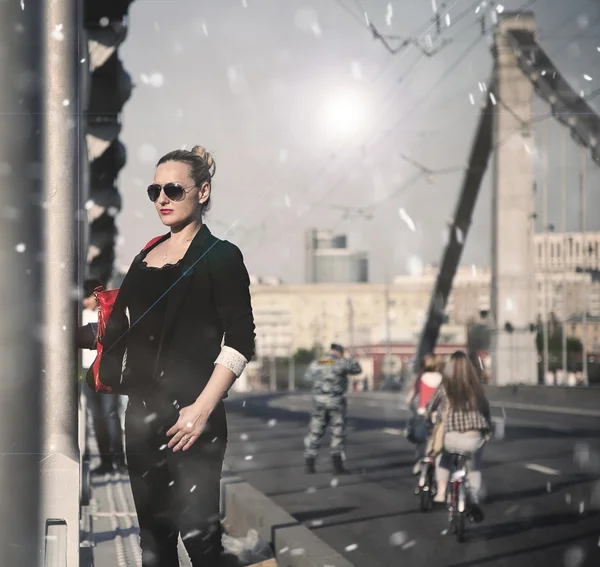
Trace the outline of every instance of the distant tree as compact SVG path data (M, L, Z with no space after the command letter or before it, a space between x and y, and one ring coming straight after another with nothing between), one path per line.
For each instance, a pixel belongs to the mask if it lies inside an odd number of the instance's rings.
M562 346L563 340L562 335L563 331L563 327L556 319L552 318L551 322L548 326L548 342L549 364L550 369L554 370L562 366ZM570 360L577 355L581 354L583 349L581 341L575 337L567 337L566 343L567 355L567 359ZM538 329L536 337L536 345L539 356L543 356L543 329L541 324L538 324ZM569 368L572 365L568 364Z
M475 353L484 350L490 350L492 337L492 332L489 325L481 323L475 323L470 325L467 331L467 342L469 353Z
M312 349L299 348L294 355L294 359L296 363L302 364L306 364L311 362L315 359L317 350L314 346Z

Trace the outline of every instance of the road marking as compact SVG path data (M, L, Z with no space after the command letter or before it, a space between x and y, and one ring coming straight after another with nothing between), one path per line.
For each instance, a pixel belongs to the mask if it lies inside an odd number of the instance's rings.
M547 467L541 465L533 464L526 464L525 467L527 469L551 476L557 476L561 474L560 471Z
M393 435L402 435L404 434L403 430L391 428L386 428L382 430L384 431L382 432Z

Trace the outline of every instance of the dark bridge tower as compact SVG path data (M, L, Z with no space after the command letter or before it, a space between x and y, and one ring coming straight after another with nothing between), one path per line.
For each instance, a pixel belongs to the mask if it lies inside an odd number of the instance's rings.
M534 335L529 327L535 320L535 293L533 236L534 222L533 164L531 155L526 151L526 144L532 144L533 86L519 67L514 48L510 40L510 33L518 30L532 33L536 30L532 13L508 14L500 16L495 35L495 58L494 81L499 103L495 106L494 149L494 173L492 207L492 313L496 330L493 349L493 382L498 385L514 383L537 383L537 354Z

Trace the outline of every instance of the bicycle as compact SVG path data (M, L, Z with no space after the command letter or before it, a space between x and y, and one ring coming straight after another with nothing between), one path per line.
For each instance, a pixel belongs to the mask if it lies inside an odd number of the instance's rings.
M450 478L447 490L447 496L446 501L448 505L449 523L449 533L455 534L458 542L461 543L465 541L466 518L468 517L468 494L469 488L466 464L471 455L464 453L454 452L449 454L452 460L452 466Z
M415 490L415 495L420 496L420 508L421 512L430 512L433 508L433 501L437 491L437 485L434 478L435 466L435 459L427 456L420 460L421 468L418 484Z

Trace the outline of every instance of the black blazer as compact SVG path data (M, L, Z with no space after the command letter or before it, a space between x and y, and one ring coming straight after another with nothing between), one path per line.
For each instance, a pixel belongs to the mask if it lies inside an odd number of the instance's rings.
M182 407L193 403L210 379L224 336L224 344L238 351L249 361L255 354L255 328L251 304L249 277L239 248L228 241L217 239L204 224L193 240L178 267L181 276L168 293L165 319L158 348L154 376L138 376L135 369L127 366L126 351L129 322L126 314L127 298L136 293L126 275L108 321L103 345L105 349L100 364L100 380L116 392L134 396L139 392L141 396L156 395L178 403ZM135 257L134 262L141 262L151 249L171 236L169 232L155 244Z

